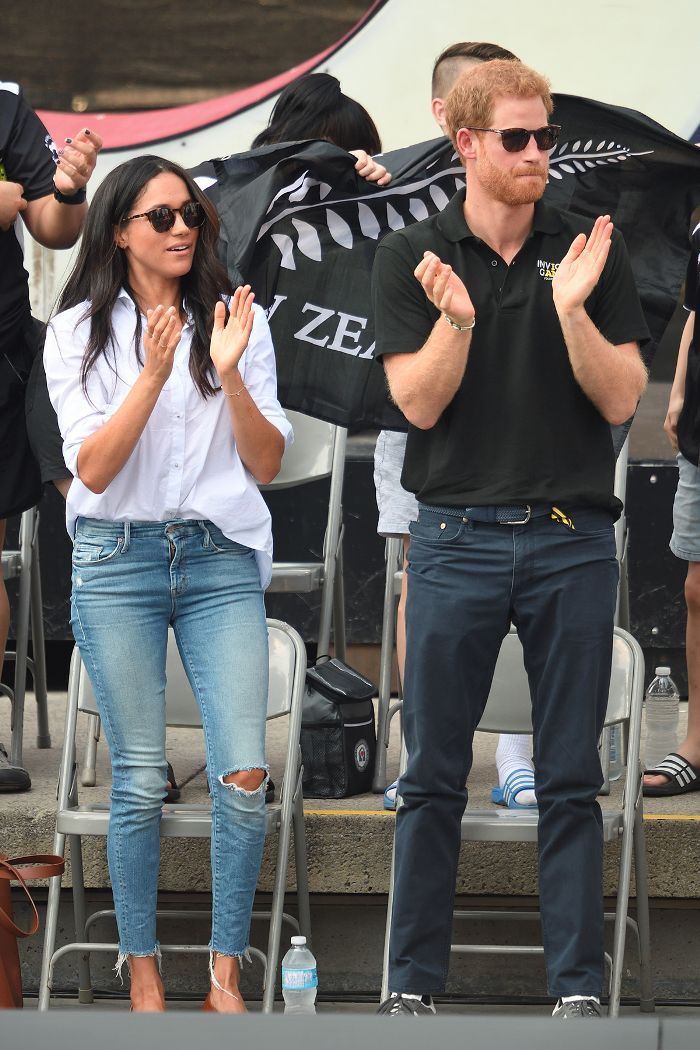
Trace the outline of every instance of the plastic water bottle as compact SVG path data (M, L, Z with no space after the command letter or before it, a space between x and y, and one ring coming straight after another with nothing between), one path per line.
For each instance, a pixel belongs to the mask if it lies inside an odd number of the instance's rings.
M670 676L670 667L656 667L656 676L649 685L646 695L645 704L646 742L644 757L646 769L653 768L671 752L676 752L678 743L679 695L676 687Z
M315 1014L315 1004L318 982L316 960L306 945L306 938L302 936L292 936L291 947L282 961L282 988L285 1005L284 1014L299 1015Z

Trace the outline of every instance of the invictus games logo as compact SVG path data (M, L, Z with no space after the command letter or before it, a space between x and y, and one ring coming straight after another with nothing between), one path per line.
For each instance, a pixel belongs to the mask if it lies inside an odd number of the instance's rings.
M560 263L555 263L538 259L537 264L540 276L546 281L552 281L556 273Z
M355 764L359 772L363 772L367 768L370 757L370 750L367 741L362 738L356 745L354 751L354 758Z

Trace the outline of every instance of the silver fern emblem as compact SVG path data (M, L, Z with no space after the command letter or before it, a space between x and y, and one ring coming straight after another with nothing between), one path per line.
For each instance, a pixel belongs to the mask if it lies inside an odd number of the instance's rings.
M602 140L594 148L594 140L590 138L584 145L580 139L571 144L567 142L558 145L551 154L549 172L550 177L559 180L564 179L564 173L574 175L585 172L597 166L621 163L629 158L652 154L653 150L634 152L629 148L613 141Z
M280 253L280 264L283 269L296 270L296 253L314 262L323 262L323 243L320 230L341 248L351 250L359 240L377 240L389 231L395 231L443 210L453 193L464 186L464 171L456 154L452 154L447 167L433 171L426 177L405 186L389 186L386 190L361 197L327 200L331 190L329 184L313 178L307 170L288 185L278 191L267 209L268 220L258 230L257 242L268 235ZM304 216L305 212L317 221L309 223ZM319 208L323 214L323 223L318 222Z

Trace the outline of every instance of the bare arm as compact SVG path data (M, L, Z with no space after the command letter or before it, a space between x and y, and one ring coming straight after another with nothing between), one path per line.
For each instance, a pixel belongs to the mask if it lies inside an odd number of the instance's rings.
M46 247L56 249L69 248L75 243L80 233L87 211L87 203L77 204L64 204L55 199L52 194L27 202L22 212L23 219L33 238ZM86 186L94 170L98 153L102 145L101 137L84 129L64 147L56 171L54 182L55 188L66 196L72 196Z
M669 400L668 410L664 423L664 428L672 448L678 451L678 439L677 432L678 420L684 404L688 354L691 343L693 339L695 319L695 311L690 311L680 341L677 363Z
M260 484L269 484L279 471L284 450L284 439L278 428L262 414L243 382L238 365L250 339L254 318L252 308L254 296L248 285L237 289L231 302L228 323L224 324L225 308L222 302L216 304L210 352L228 402L232 428L237 450L242 462Z
M167 312L160 306L153 311L148 310L148 324L144 339L146 358L144 368L121 406L105 424L83 441L78 456L78 475L83 484L94 493L102 493L120 472L133 452L146 426L162 389L172 370L175 350L181 337L181 329L175 309L171 307Z
M436 424L445 408L451 402L461 383L465 372L471 340L471 330L459 331L452 327L442 315L436 322L425 344L415 353L385 354L384 365L392 397L410 423L421 429L430 429ZM464 285L451 268L432 253L427 253L414 272L429 300L444 314L461 326L473 326L475 317L473 304Z
M584 304L599 280L609 253L613 226L607 215L597 218L589 238L582 233L575 239L559 267L553 282L553 296L574 375L581 388L608 422L613 425L624 423L634 412L647 383L647 373L636 342L614 345L603 336L586 312Z

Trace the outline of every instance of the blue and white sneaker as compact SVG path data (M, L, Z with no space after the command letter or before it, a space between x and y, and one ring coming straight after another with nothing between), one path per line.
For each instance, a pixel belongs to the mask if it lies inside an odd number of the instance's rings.
M398 780L396 780L386 787L383 798L383 805L385 810L396 810L396 803Z

